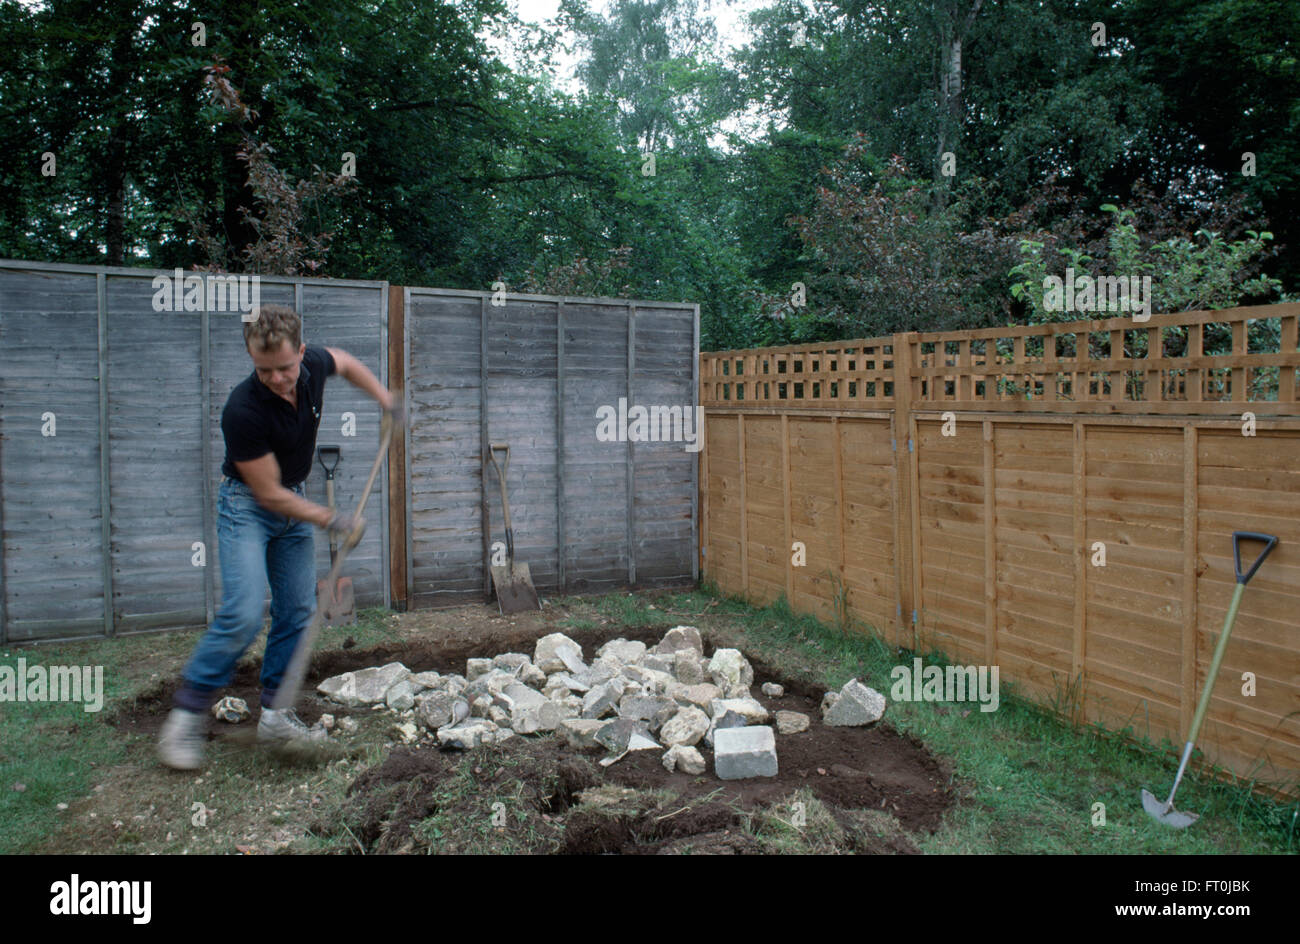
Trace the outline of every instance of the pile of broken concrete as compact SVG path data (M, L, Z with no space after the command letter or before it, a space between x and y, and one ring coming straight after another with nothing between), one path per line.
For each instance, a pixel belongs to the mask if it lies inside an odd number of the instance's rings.
M553 732L577 749L609 751L601 763L608 766L632 751L660 750L664 767L693 775L704 773L707 764L697 745L701 743L713 748L715 773L724 780L777 774L776 737L808 732L811 720L803 713L779 710L772 713L752 695L754 669L739 649L720 648L707 658L698 628L678 625L652 649L638 641L616 639L602 644L589 664L579 643L559 632L538 639L533 655L510 653L468 660L465 674L411 673L401 662L345 673L320 682L319 693L348 708L386 708L406 719L397 725L405 741L417 740L423 727L444 748L468 749L485 744L498 744L517 735ZM827 725L867 725L879 720L886 709L884 696L853 679L838 692L827 692L820 709ZM783 687L769 682L760 687L765 696L782 697Z

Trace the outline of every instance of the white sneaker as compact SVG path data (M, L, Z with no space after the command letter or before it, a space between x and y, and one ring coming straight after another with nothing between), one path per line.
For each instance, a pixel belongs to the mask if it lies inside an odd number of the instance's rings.
M203 765L204 747L207 737L206 715L174 707L162 727L157 747L158 756L165 765L180 770L196 770Z
M269 741L280 742L316 742L326 740L329 736L322 728L308 728L298 716L294 708L279 709L263 708L258 722L258 740L265 742Z

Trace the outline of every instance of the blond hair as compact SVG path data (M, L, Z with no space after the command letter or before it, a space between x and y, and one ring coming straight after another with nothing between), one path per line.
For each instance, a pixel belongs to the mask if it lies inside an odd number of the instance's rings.
M293 309L283 305L261 305L256 309L257 319L243 324L243 331L247 348L251 351L255 347L265 353L278 351L284 341L288 340L295 353L301 345L301 319Z

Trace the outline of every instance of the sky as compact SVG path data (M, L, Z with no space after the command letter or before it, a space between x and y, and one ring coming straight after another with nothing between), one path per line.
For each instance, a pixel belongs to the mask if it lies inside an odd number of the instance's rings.
M700 0L701 14L713 18L720 45L728 54L750 41L751 35L746 23L747 13L770 5L771 0ZM780 127L784 122L782 116L764 114L757 103L752 103L744 112L728 117L709 141L712 147L725 151L732 149L727 134L735 134L751 140L771 121ZM506 0L507 4L523 21L542 26L553 20L559 10L559 0ZM569 55L557 55L562 73L554 76L557 88L574 95L581 89L575 75L579 57L575 52ZM482 36L504 64L516 71L524 71L504 40L495 36ZM606 16L612 0L588 0L591 10ZM571 35L566 44L572 48Z
M741 20L747 11L759 8L761 4L752 0L734 0L729 4L724 0L701 0L701 6L714 20L724 44L732 45L733 41L743 41L744 28ZM510 5L523 20L538 23L553 18L558 10L560 0L509 0ZM609 6L608 0L591 0L591 6L596 12L606 13Z
M720 42L729 51L748 41L748 31L743 21L747 13L767 4L762 0L701 0L701 9L705 16L712 17L717 28ZM559 8L559 0L506 0L522 21L543 25L554 18ZM573 72L577 62L577 56L563 58L566 74L556 77L561 88L574 92ZM502 44L490 39L490 44L506 64L513 68L517 65ZM588 0L593 12L606 14L610 5L609 0Z

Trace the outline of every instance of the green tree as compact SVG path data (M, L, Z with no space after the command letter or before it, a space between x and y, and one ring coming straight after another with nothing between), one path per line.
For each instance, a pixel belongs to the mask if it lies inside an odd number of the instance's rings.
M1300 52L1300 6L1288 0L1136 0L1116 5L1116 24L1134 44L1136 76L1160 89L1162 107L1158 146L1179 176L1202 178L1211 186L1250 197L1250 206L1269 218L1280 242L1293 248L1300 239ZM1271 266L1289 287L1300 286L1300 253L1279 254Z

